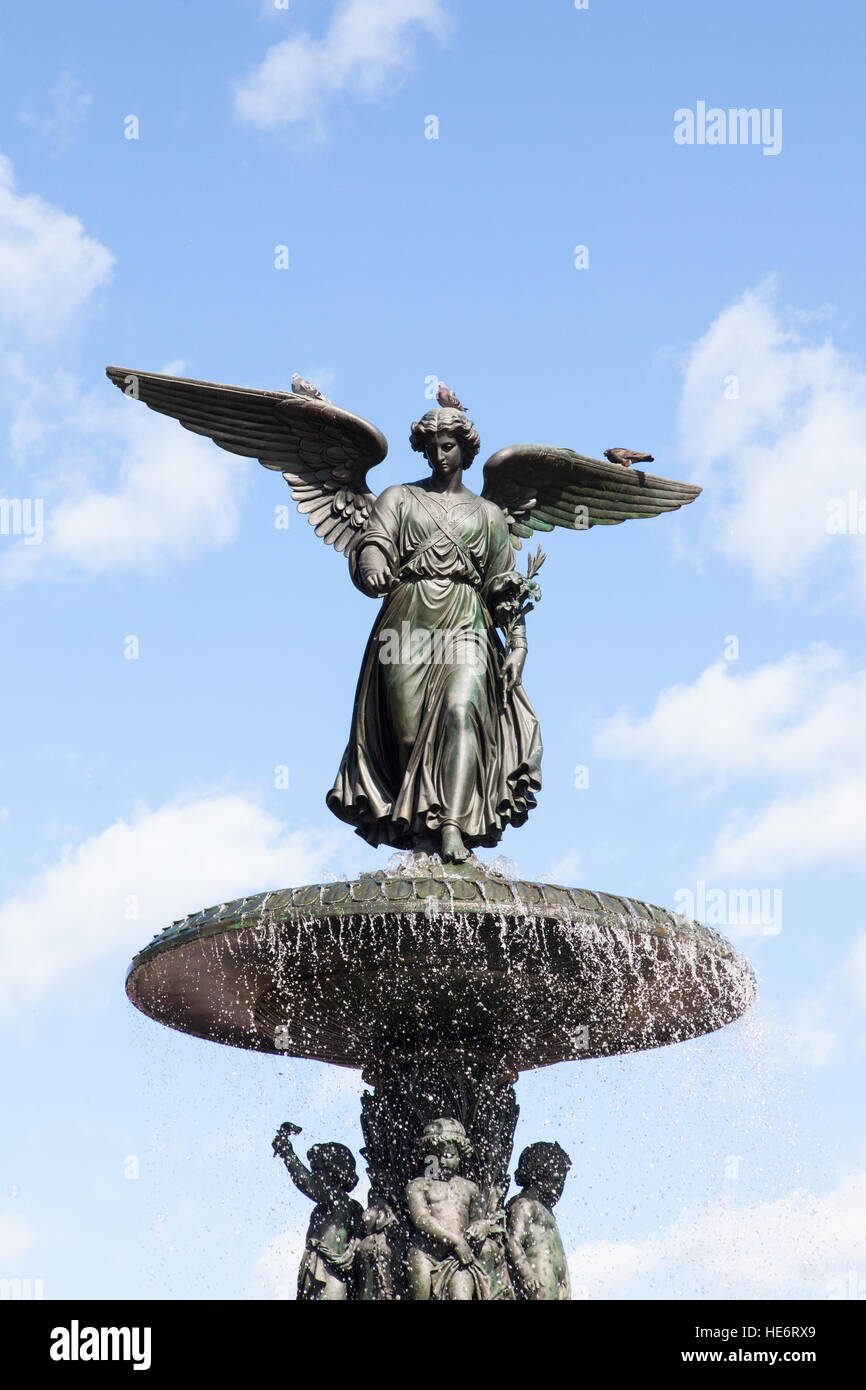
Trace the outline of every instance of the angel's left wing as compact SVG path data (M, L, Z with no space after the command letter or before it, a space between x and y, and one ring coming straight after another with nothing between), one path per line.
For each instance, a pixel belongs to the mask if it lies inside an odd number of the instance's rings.
M594 525L615 525L627 520L655 516L690 503L702 492L700 487L651 476L639 470L580 455L570 449L531 444L509 446L492 455L485 464L483 496L498 505L505 514L516 550L533 531L551 531L557 526L580 531Z

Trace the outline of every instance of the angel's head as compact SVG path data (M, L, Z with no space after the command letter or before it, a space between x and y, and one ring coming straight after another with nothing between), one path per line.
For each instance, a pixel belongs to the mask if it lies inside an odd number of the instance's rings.
M413 423L410 435L410 444L413 450L425 454L432 468L468 468L480 450L480 438L472 423L461 410L451 407L432 409L425 414L420 421Z

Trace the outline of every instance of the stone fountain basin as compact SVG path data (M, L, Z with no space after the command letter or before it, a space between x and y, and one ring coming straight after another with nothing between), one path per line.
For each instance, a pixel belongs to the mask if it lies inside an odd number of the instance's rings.
M507 879L476 864L438 868L430 874L373 872L356 879L266 893L220 905L173 923L134 958L126 979L127 994L135 1006L159 1022L196 1036L235 1046L360 1068L393 1056L474 1054L498 1059L514 1071L661 1046L712 1032L742 1015L754 999L754 978L748 962L718 932L649 904L609 894Z

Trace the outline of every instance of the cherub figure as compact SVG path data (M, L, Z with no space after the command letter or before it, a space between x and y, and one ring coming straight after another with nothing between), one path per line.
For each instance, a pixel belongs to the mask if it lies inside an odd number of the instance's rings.
M308 1227L305 1250L298 1275L298 1299L304 1301L348 1301L351 1296L351 1279L356 1247L361 1230L362 1207L348 1195L358 1183L354 1157L346 1146L334 1142L313 1145L307 1152L308 1169L293 1151L292 1136L301 1132L300 1127L289 1122L280 1127L273 1142L274 1154L282 1158L296 1188L315 1203Z
M395 1296L394 1263L395 1253L392 1242L396 1224L396 1216L389 1203L382 1198L372 1196L361 1220L362 1234L357 1246L355 1262L355 1276L356 1298L360 1301L392 1301Z
M424 1164L424 1175L412 1180L407 1186L406 1197L411 1223L407 1264L410 1295L414 1301L464 1301L489 1298L488 1280L478 1254L480 1248L496 1228L496 1218L484 1216L483 1196L478 1185L460 1174L460 1167L472 1154L472 1148L462 1124L455 1119L443 1118L432 1121L425 1128L418 1145Z
M571 1160L558 1143L539 1142L528 1146L521 1154L514 1181L524 1190L509 1201L506 1210L508 1256L519 1298L534 1301L568 1301L570 1297L570 1282L565 1252L552 1209L561 1197Z

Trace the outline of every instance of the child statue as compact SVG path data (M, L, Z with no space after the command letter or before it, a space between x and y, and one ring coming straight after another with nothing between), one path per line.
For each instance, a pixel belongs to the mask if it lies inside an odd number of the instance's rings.
M348 1301L352 1295L351 1279L356 1247L361 1231L362 1207L348 1195L358 1183L354 1157L347 1147L339 1143L316 1144L307 1151L309 1169L297 1158L292 1145L292 1136L301 1132L298 1126L288 1122L281 1126L273 1142L274 1154L282 1158L296 1188L315 1203L308 1227L305 1250L298 1275L298 1299L304 1301Z
M389 1203L382 1198L372 1196L361 1220L362 1233L357 1246L355 1261L355 1296L358 1301L393 1300L396 1296L395 1264L397 1257L393 1242L397 1219Z
M523 1149L514 1180L524 1190L509 1201L506 1210L508 1255L519 1299L537 1301L570 1300L570 1280L564 1248L552 1210L561 1197L571 1160L558 1143L538 1142Z
M442 1301L489 1299L488 1278L477 1253L496 1227L495 1217L485 1217L481 1191L475 1183L461 1175L460 1168L473 1151L462 1123L443 1117L427 1125L419 1142L419 1149L424 1161L424 1175L410 1181L405 1191L411 1225L407 1265L410 1296L413 1300Z

